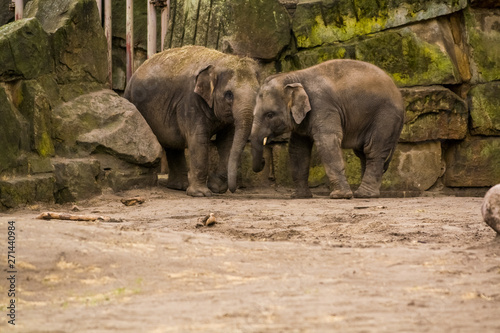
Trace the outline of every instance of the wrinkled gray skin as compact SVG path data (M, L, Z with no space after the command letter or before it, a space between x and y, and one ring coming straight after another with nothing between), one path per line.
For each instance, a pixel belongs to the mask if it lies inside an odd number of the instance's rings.
M229 188L233 193L236 189L237 171L240 157L250 133L258 84L256 63L250 59L224 54L214 50L196 46L188 46L183 48L166 50L153 56L137 69L127 86L124 97L131 101L143 115L166 152L169 171L167 187L186 191L189 196L210 196L214 193L224 193ZM216 135L215 144L219 154L219 163L216 173L209 175L209 151L211 138ZM189 153L189 172L184 152L187 146Z
M343 156L341 148L351 148L360 159L362 167L362 183L354 194L355 197L378 197L383 173L387 170L402 129L404 118L404 108L402 96L390 77L378 67L364 62L352 60L332 60L303 70L275 75L266 79L259 91L254 112L254 121L250 138L252 146L253 168L255 172L261 171L264 165L263 146L273 138L287 132L291 132L289 147L291 173L296 190L293 197L304 198L312 196L308 186L308 179L311 151L314 142L331 185L330 198L351 198L353 194L345 177Z

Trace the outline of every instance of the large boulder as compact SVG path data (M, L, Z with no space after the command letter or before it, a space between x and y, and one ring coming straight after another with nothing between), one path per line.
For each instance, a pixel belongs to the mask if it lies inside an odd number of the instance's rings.
M500 82L490 82L492 83L481 84L472 88L469 93L469 100L471 120L471 133L475 135L483 135L500 136L500 112L499 108L500 104Z
M57 153L63 156L83 156L94 153L105 152L133 164L146 164L153 165L159 161L162 148L146 122L134 105L111 90L103 90L81 96L59 106L53 111L54 135L58 143L56 147Z
M55 179L53 174L35 174L37 175L24 176L8 179L0 179L0 211L24 205L33 204L37 202L45 202L54 203L54 195Z
M369 34L419 21L423 21L452 13L467 7L467 0L453 0L395 1L366 0L361 1L349 0L328 0L318 1L304 0L299 2L293 18L293 30L299 48L308 48L325 44L349 40L355 37Z
M444 185L451 187L479 187L492 186L500 182L500 137L481 137L471 137L465 140L452 145L447 150L445 154L446 168L446 172L444 176Z
M107 81L108 72L107 63L107 43L99 17L96 0L32 0L26 6L26 17L35 17L40 21L43 28L48 34L54 51L55 71L56 79L60 87L63 100L69 100L84 93L101 88Z
M29 150L29 140L28 123L11 102L4 87L0 84L0 169L0 175L8 169L18 167L22 153Z
M405 88L401 89L405 102L406 115L405 124L401 133L400 142L418 142L449 139L456 140L465 138L468 126L468 113L465 101L448 89L438 86L426 87Z
M48 38L42 27L36 18L19 20L0 27L0 65L0 81L11 81L21 79L31 79L52 71L53 67L53 61L51 58L51 49L49 45Z
M60 203L69 202L74 202L80 200L87 199L91 197L102 193L102 188L98 180L101 170L99 161L92 159L84 158L86 159L54 159L53 163L55 170L55 185L54 194L56 202Z
M52 110L51 101L51 96L47 94L42 84L35 80L23 81L18 88L17 93L20 97L16 104L16 106L28 122L30 127L29 134L30 136L31 150L37 153L42 157L46 157L53 156L55 152L54 145L52 138L52 131L51 114Z

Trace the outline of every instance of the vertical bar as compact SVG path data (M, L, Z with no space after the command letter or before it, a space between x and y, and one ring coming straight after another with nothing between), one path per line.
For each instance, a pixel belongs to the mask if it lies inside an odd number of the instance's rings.
M156 38L157 34L156 31L157 27L156 16L156 10L153 1L146 0L148 1L148 31L147 36L148 34L147 49L147 54L148 58L155 54L156 52L156 46L157 42Z
M134 52L133 23L133 0L127 0L126 3L126 74L127 84L130 79L133 73Z
M16 0L14 1L15 5L15 20L19 20L23 18L23 9L24 5L23 0Z
M107 41L108 52L107 56L108 66L108 82L111 90L113 88L112 83L112 11L111 0L105 0L104 11L105 19L104 28Z
M164 42L165 44L165 37L167 33L168 29L169 20L170 8L170 0L168 0L166 6L162 8L161 13L161 50L163 51L165 47Z
M96 0L99 13L99 18L102 24L102 0Z

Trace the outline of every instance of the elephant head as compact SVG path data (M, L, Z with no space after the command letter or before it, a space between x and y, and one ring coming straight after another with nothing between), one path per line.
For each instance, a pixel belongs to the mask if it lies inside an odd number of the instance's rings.
M252 60L248 58L242 58L234 56L227 56L215 63L202 67L196 75L194 92L200 96L213 111L217 119L225 124L234 124L234 134L228 160L228 188L233 193L236 189L237 171L241 154L247 142L251 129L253 118L253 112L259 83L257 78L258 72L257 64Z
M263 168L265 163L263 157L263 148L272 138L291 131L296 126L302 123L307 114L311 109L309 98L302 84L298 83L285 83L278 78L270 77L264 83L259 90L254 111L254 120L250 137L252 149L253 171L260 172Z

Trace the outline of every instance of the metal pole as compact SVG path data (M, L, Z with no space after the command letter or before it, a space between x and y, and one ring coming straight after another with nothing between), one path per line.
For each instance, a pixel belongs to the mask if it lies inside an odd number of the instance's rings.
M148 2L148 12L147 10L148 16L148 30L147 34L148 38L147 43L147 54L148 58L155 54L156 52L156 46L157 42L156 37L157 35L156 30L157 32L156 11L154 1L147 0Z
M127 0L126 3L126 74L127 84L130 79L133 73L134 52L133 23L133 0Z
M168 29L169 20L170 8L170 0L167 0L167 4L165 8L164 6L161 11L161 50L164 50L165 37L167 33Z
M101 24L102 22L102 0L96 0L99 13L99 17Z
M111 89L112 89L112 32L112 11L111 0L105 0L104 9L105 20L104 24L104 28L107 41L108 55L107 53L108 69L108 82Z
M24 5L23 0L14 0L15 6L15 20L19 20L23 18L23 9Z

